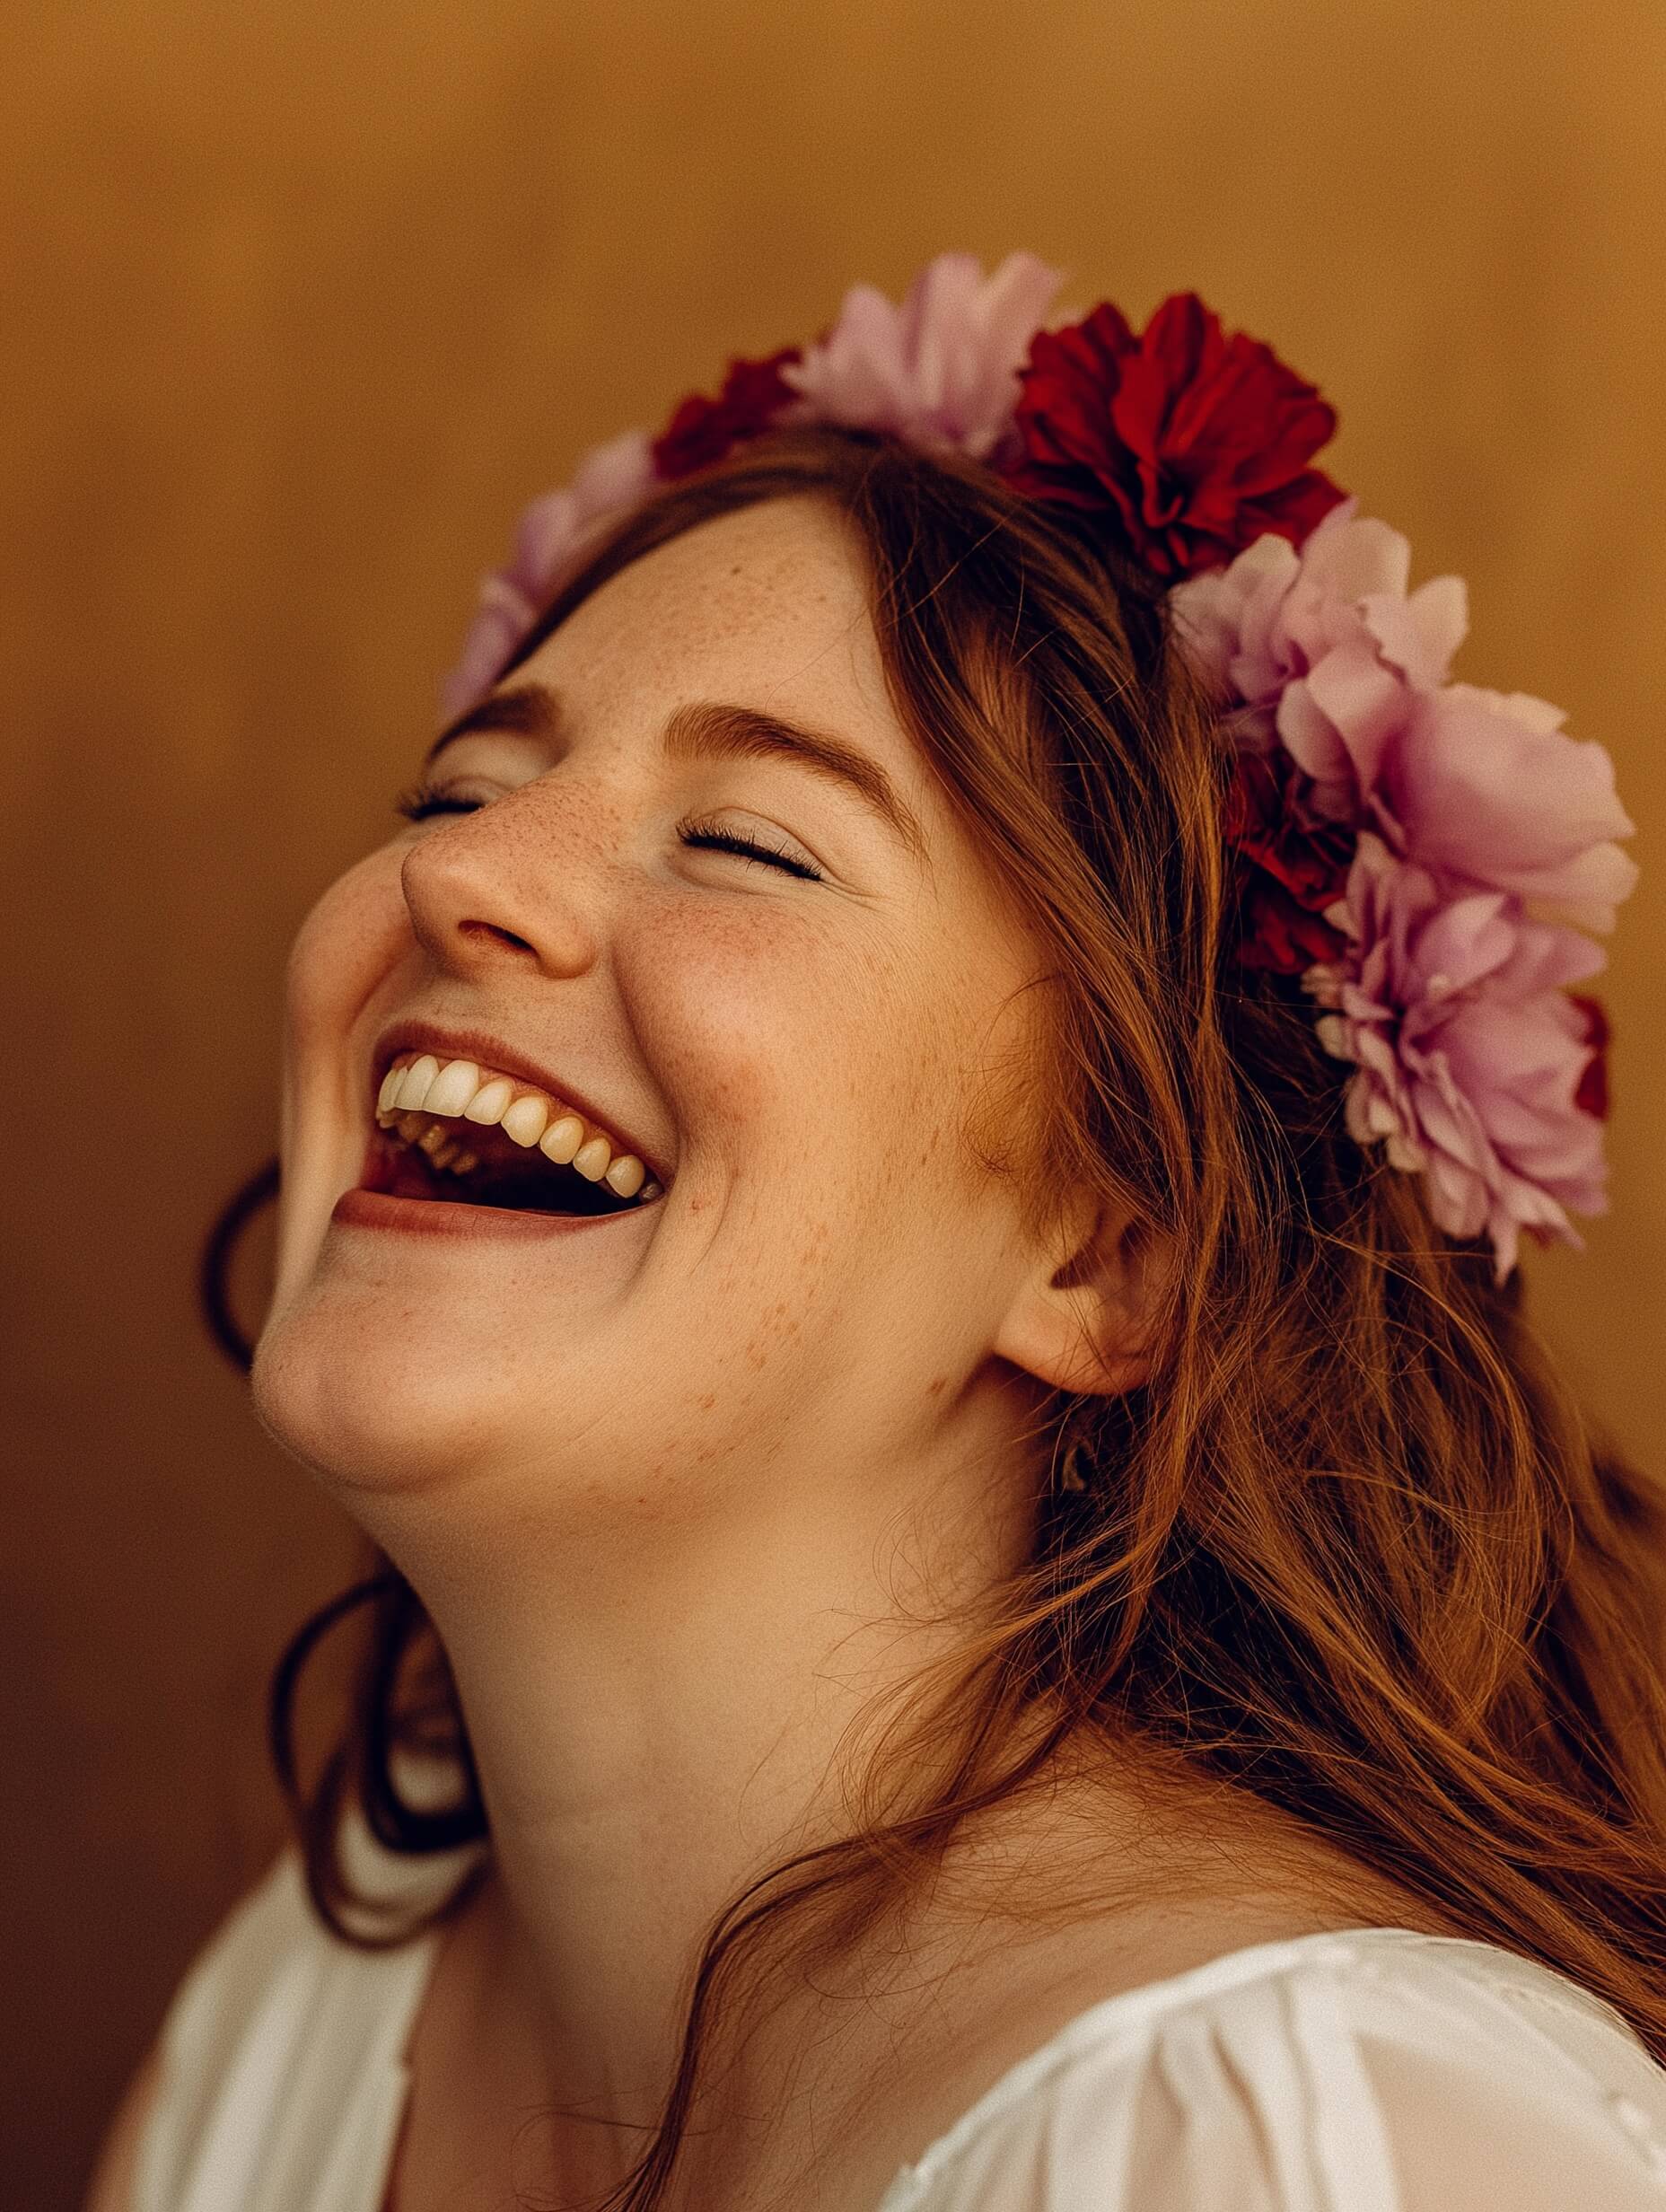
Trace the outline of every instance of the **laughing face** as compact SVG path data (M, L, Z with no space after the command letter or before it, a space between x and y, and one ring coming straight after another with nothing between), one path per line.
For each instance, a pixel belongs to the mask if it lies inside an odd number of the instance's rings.
M540 1527L593 1515L616 1532L756 1508L760 1484L822 1510L837 1489L884 1484L897 1465L994 1443L1035 1405L1034 1375L1060 1380L1048 1256L1030 1249L1013 1185L978 1163L964 1138L987 1072L1022 1050L1033 953L887 698L859 540L830 504L794 495L704 522L636 559L581 603L431 760L426 808L326 892L301 928L289 968L277 1286L253 1371L257 1407L271 1432L359 1511L462 1485L523 1505Z

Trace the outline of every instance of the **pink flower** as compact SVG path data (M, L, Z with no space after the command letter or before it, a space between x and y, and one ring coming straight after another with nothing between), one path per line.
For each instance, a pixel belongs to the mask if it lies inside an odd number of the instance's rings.
M510 564L483 579L477 610L459 660L443 687L442 711L447 722L453 720L487 693L594 534L594 526L603 518L636 504L655 480L648 434L635 429L590 450L569 484L536 498L522 514Z
M1617 906L1634 888L1639 871L1613 840L1632 834L1635 827L1617 801L1612 759L1599 742L1573 741L1560 732L1564 711L1535 698L1455 684L1416 698L1412 715L1382 749L1372 805L1381 825L1418 862L1450 877L1555 904L1581 926L1605 931L1613 927Z
M1500 1282L1516 1263L1520 1230L1582 1244L1566 1213L1600 1214L1606 1207L1601 1122L1577 1102L1597 1040L1585 1007L1560 987L1590 976L1605 963L1601 947L1572 929L1526 918L1517 900L1497 891L1448 896L1425 870L1399 858L1369 830L1362 834L1346 895L1331 913L1351 941L1343 959L1309 970L1303 984L1329 1012L1317 1024L1325 1049L1358 1064L1345 1097L1347 1129L1361 1146L1381 1141L1392 1167L1422 1173L1432 1219L1454 1238L1492 1237Z
M780 374L807 402L802 418L893 434L921 446L948 445L982 461L1011 434L1019 371L1064 275L1027 252L1011 253L987 278L976 255L949 251L928 262L897 305L869 284L851 286L831 329Z
M1432 579L1407 596L1411 551L1407 539L1380 521L1360 518L1352 496L1327 514L1297 549L1281 536L1264 535L1225 566L1181 582L1170 593L1170 604L1189 654L1223 700L1241 703L1232 724L1241 744L1259 751L1280 741L1311 781L1305 802L1326 820L1359 823L1388 742L1413 711L1412 693L1438 689L1467 628L1466 590L1457 576Z
M443 722L453 722L488 692L536 619L537 610L504 572L493 572L481 580L475 612L466 633L459 659L445 679L440 694Z
M1280 537L1263 537L1225 567L1177 584L1169 599L1184 646L1217 695L1240 748L1258 752L1280 744L1303 773L1295 805L1320 821L1373 828L1396 852L1442 877L1450 887L1493 889L1556 903L1579 926L1606 931L1638 873L1615 841L1634 832L1615 793L1612 760L1601 745L1566 737L1562 710L1524 694L1506 695L1445 680L1466 627L1465 589L1458 577L1435 578L1408 595L1409 549L1405 538L1377 521L1358 519L1352 497L1325 516L1297 551Z

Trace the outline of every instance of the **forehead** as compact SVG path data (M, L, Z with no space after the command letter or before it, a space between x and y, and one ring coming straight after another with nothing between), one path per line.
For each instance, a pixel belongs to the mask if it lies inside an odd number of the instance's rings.
M855 527L826 499L797 496L772 499L697 524L630 563L579 605L522 665L556 686L584 718L627 713L631 720L691 698L723 698L839 728L900 775L918 774L913 747L890 706L871 617L865 555Z

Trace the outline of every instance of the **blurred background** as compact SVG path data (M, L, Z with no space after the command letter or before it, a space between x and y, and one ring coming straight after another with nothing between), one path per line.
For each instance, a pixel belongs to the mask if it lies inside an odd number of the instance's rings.
M1457 674L1553 699L1614 753L1644 873L1600 984L1614 1019L1613 1209L1576 1253L1529 1253L1530 1298L1591 1403L1647 1466L1666 1457L1666 1051L1658 1014L1666 922L1661 605L1666 601L1665 8L1642 0L796 0L773 8L728 0L357 0L240 10L191 0L27 0L9 12L0 93L6 401L0 408L7 803L0 810L13 1130L4 1154L5 1537L0 1558L0 1706L7 1755L0 2201L44 2212L78 2206L102 2127L193 1953L279 1845L285 1819L262 1739L265 1683L285 1637L351 1571L355 1532L262 1434L194 1311L197 1249L217 1207L274 1146L278 999L287 941L324 884L391 827L390 799L415 769L481 572L503 557L518 509L596 441L716 383L726 358L810 337L859 277L896 294L935 251L1030 249L1071 273L1061 306L1112 297L1140 324L1168 291L1190 288L1323 387L1344 425L1320 464L1412 539L1416 580L1453 569L1470 580L1472 628ZM240 1311L258 1321L267 1247L258 1229L239 1262Z

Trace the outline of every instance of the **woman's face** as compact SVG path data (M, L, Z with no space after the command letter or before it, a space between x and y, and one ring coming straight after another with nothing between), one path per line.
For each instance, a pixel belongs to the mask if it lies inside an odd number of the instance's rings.
M486 1482L539 1512L604 1514L614 1528L746 1509L762 1483L873 1482L995 1387L1011 1400L1014 1370L994 1356L1019 1285L1032 1268L1013 1184L977 1164L961 1137L985 1071L1022 1045L1030 960L974 850L887 700L858 540L829 505L800 495L706 522L636 560L598 590L498 689L520 711L452 739L427 771L436 793L478 804L403 827L329 890L300 928L288 975L277 1287L255 1362L256 1402L267 1426L335 1487L355 1497ZM442 1202L333 1211L363 1180L389 1048L403 1023L429 1024L435 1057L542 1073L658 1170L662 1198L564 1225L547 1215ZM837 741L918 826L926 857L872 796L786 753L668 742L712 705L782 718ZM689 841L697 833L750 837L785 852L799 872Z

